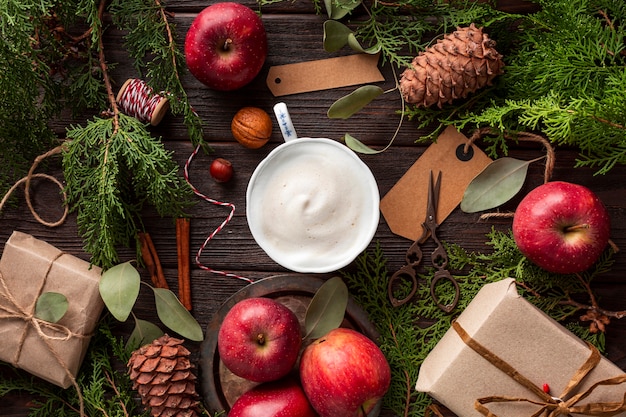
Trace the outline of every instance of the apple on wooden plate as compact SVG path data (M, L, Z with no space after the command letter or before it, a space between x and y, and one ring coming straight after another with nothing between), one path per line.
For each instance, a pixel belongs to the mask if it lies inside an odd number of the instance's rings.
M606 247L610 236L610 218L605 206L595 193L585 186L561 181L552 181L539 186L526 195L519 204L515 212L512 228L514 240L522 253L533 263L550 272L565 274L579 273L586 270L596 262Z
M252 297L241 301L234 305L224 318L219 330L217 346L219 354L223 363L233 374L254 382L266 382L279 379L287 375L294 367L300 353L302 338L300 322L294 312L284 305L273 299L262 297Z
M286 377L277 381L273 381L260 384L247 391L236 400L228 414L228 417L317 417L317 415L311 406L297 379L293 377Z
M321 417L365 417L371 413L388 390L391 380L390 366L380 348L370 339L361 333L347 328L335 328L305 348L300 361L300 377L303 389L311 404Z

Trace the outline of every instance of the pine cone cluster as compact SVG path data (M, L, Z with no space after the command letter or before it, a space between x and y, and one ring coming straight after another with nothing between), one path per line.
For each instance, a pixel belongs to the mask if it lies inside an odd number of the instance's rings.
M151 343L140 348L133 352L127 365L129 370L130 378L133 382L133 389L137 390L144 405L149 408L152 416L157 417L199 417L198 406L199 402L196 390L196 377L193 371L193 366L189 359L190 352L182 345L184 341L164 335Z
M449 103L458 98L463 98L481 88L490 84L495 77L503 72L503 65L502 56L494 48L495 42L472 23L469 27L459 28L454 32L449 34L413 59L411 68L406 69L401 75L400 84L400 90L406 102L420 106L429 107L436 104L441 108L443 104Z

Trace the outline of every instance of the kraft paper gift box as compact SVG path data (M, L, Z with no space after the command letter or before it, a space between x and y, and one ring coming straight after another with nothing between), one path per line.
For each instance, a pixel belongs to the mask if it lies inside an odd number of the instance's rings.
M89 263L74 256L63 252L51 245L30 235L14 231L6 243L0 262L0 349L0 359L62 388L66 388L72 385L86 352L91 335L97 324L104 305L99 293L100 267L90 267ZM46 292L62 293L68 299L68 310L58 323L48 323L33 317L38 296Z
M486 415L493 417L518 417L572 415L626 416L626 373L553 319L519 295L514 279L506 279L495 283L485 285L425 359L419 371L416 390L427 393L460 417L478 417ZM579 410L576 414L573 407L582 407L586 405L592 409L617 410L607 414L592 414L590 410ZM586 398L575 398L578 393L591 392ZM587 364L589 372L584 377L583 364ZM591 357L598 359L597 364L588 364ZM551 389L547 395L543 390L544 383ZM568 384L575 386L564 396ZM592 385L602 381L597 387Z

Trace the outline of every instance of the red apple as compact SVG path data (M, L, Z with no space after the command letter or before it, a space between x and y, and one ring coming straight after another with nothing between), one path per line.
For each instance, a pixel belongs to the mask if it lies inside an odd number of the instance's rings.
M220 2L207 7L200 12L192 23L187 33L185 41L185 54L187 65L191 73L200 81L212 89L226 91L238 89L252 81L261 70L267 55L267 35L261 19L251 8L235 2Z
M273 299L261 297L255 297L241 300L229 310L223 320L218 333L218 352L223 363L232 373L242 378L257 382L264 382L276 380L288 374L293 368L297 360L302 342L301 329L299 321L294 312L284 305Z
M284 378L277 381L267 382L257 386L246 392L237 399L228 414L229 417L317 417L301 387L297 380L293 378Z
M610 220L607 210L596 194L585 186L559 181L552 181L544 184L534 189L524 197L516 209L512 227L514 239L521 252L531 261L545 270L556 273L567 274L582 272L594 264L598 259L608 243L610 234Z
M377 345L366 336L354 330L345 328L338 328L330 331L327 335L316 340L305 349L300 360L300 378L304 391L313 407L321 417L364 417L370 413L388 390L391 378L390 367L385 357Z

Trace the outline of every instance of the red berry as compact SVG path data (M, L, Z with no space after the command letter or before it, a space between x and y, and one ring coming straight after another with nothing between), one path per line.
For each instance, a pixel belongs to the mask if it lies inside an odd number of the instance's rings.
M233 168L231 162L223 158L217 158L210 164L210 174L213 179L218 182L227 182L232 178L233 174Z

